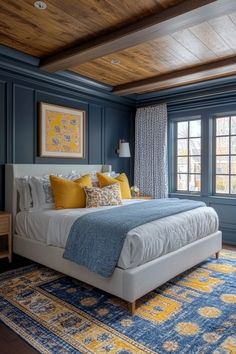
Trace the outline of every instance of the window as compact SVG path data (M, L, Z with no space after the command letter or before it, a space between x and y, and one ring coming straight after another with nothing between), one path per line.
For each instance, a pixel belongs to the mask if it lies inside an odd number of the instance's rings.
M236 116L226 116L222 117L219 117L215 119L215 159L216 170L215 179L215 194L221 194L236 195Z
M193 120L180 121L175 124L177 124L176 155L176 190L186 192L200 192L201 188L201 119Z

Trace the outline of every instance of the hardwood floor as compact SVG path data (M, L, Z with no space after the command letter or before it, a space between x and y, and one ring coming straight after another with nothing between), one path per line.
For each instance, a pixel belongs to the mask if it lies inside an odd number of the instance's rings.
M6 325L0 321L0 354L35 354L39 352L33 348L22 339L10 329ZM22 257L15 255L13 257L13 263L9 264L7 259L0 259L0 273L6 272L6 271L18 268L23 267L32 263L32 261Z
M18 268L29 265L33 263L32 261L23 257L17 255L13 255L13 259L12 263L9 263L7 259L8 258L0 259L0 273L1 273Z
M0 354L34 354L39 353L16 334L1 322L0 323ZM12 264L8 264L8 260L0 260L0 273L13 269L14 269L31 264L32 262L22 257L14 255ZM236 251L236 246L228 245L223 245L223 248L229 250Z
M35 354L39 353L39 352L29 345L15 333L2 323L0 321L0 353L3 354Z
M236 245L233 245L223 244L223 249L229 250L236 251Z
M5 324L0 321L0 354L35 354L40 352L37 351L6 326ZM22 257L15 255L13 257L13 263L9 264L7 259L0 259L0 273L11 270L21 267L29 265L33 262Z

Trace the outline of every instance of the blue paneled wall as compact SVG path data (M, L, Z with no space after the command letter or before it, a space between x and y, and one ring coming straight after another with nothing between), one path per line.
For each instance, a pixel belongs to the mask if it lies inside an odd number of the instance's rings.
M236 77L214 80L204 83L147 94L140 95L130 98L122 98L111 94L111 88L76 76L67 72L56 74L49 74L38 69L38 60L7 48L0 45L0 209L4 209L4 163L63 163L94 164L98 163L111 164L116 171L124 171L129 175L131 180L133 176L133 153L131 159L120 159L115 152L120 138L128 139L131 144L131 151L134 151L134 124L135 106L149 105L164 102L168 104L169 119L180 116L200 114L203 118L204 125L207 127L211 115L218 111L236 110ZM85 159L64 159L42 158L38 157L38 105L40 101L76 108L83 108L86 112L87 118L86 141L86 152ZM236 198L222 198L212 196L211 183L212 176L208 174L209 184L206 180L201 196L196 198L203 200L209 205L215 208L219 215L220 221L220 228L223 232L223 237L225 242L236 244ZM210 162L208 155L203 158L203 169L207 169ZM204 143L208 144L209 136L205 137ZM190 195L184 198L195 198ZM174 193L169 196L176 196Z
M173 112L169 114L169 123L176 119L183 119L196 116L202 119L202 169L202 186L200 195L186 194L174 192L172 175L169 176L170 186L170 196L175 197L200 200L204 201L207 205L215 209L219 216L220 224L220 228L223 232L223 238L225 243L236 244L236 197L227 197L218 195L214 195L215 168L213 156L214 145L213 128L213 122L214 116L220 114L224 115L236 113L236 104L223 104L210 107L194 108L187 109L187 105L184 110ZM173 160L172 155L173 141L170 131L169 142L169 165L171 171L171 160Z
M108 88L99 84L94 86L85 80L81 80L68 74L48 74L38 69L33 58L21 56L14 59L14 51L10 51L12 57L1 55L0 47L0 209L4 209L4 163L18 163L95 164L112 164L115 171L125 171L132 180L133 168L133 158L119 158L115 152L120 138L126 139L133 145L135 102L130 99L120 98L111 94ZM42 158L38 156L38 102L44 102L86 110L86 153L84 159L72 159Z
M173 120L180 119L185 119L196 116L202 118L202 151L204 152L202 156L202 190L200 194L201 195L174 193L173 182L174 177L171 173L172 172L173 153L172 149L173 145L173 136L171 136L171 128L169 132L169 183L170 197L175 197L199 200L203 201L209 206L214 208L219 215L220 227L223 233L223 239L225 243L236 244L236 197L229 198L214 195L213 187L214 171L214 166L212 154L213 139L212 138L212 119L217 114L232 113L236 114L236 77L226 78L227 79L214 80L204 83L192 85L185 87L172 89L156 93L145 94L138 97L138 106L156 104L160 102L167 102L169 126Z

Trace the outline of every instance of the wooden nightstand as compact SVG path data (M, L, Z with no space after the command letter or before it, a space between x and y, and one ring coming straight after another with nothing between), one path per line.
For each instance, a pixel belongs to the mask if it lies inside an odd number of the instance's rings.
M7 237L7 242L8 246L6 250L4 249L0 249L0 258L8 258L8 259L11 264L12 260L12 240L11 221L11 214L6 212L0 212L0 238L5 237L3 236Z

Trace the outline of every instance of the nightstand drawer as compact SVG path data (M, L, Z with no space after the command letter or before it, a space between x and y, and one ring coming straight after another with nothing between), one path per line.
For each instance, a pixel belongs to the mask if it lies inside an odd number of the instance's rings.
M4 234L5 233L7 234L9 231L9 216L1 216L0 219L0 234Z

